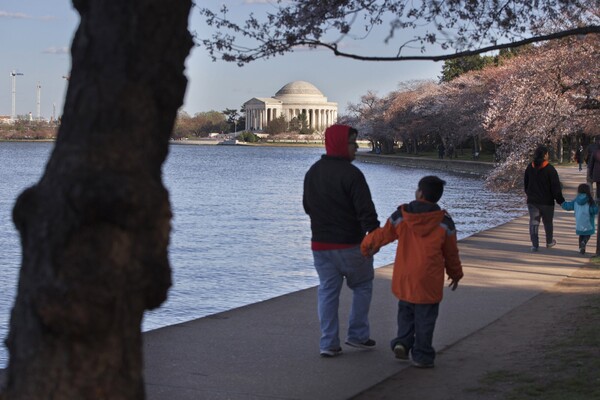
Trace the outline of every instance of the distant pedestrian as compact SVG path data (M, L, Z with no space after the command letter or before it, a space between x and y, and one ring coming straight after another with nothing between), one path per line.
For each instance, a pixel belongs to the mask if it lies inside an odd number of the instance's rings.
M438 146L438 158L443 160L445 152L445 147L443 143L440 143Z
M587 165L587 182L590 187L590 190L593 196L594 194L593 182L591 166L592 162L592 158L596 150L600 148L600 134L594 138L593 143L590 143L587 148L586 156L585 160ZM596 190L597 192L597 187Z
M446 149L446 154L449 159L452 159L454 155L454 147L452 143L451 142L448 146L447 151Z
M457 243L455 224L446 211L441 209L437 203L443 194L444 181L435 176L426 176L419 181L415 196L416 200L401 206L392 214L383 227L372 232L362 241L361 250L365 256L374 254L383 246L397 240L398 246L394 263L392 279L392 291L398 299L397 325L397 337L391 341L391 348L397 359L408 360L410 354L414 366L421 368L430 368L434 366L435 350L432 345L434 330L443 293L445 271L449 277L451 290L455 290L463 274Z
M529 227L532 246L530 251L537 252L539 247L539 231L540 219L543 223L546 236L546 247L550 248L556 245L556 241L553 237L553 227L554 205L555 200L560 206L565 200L563 196L559 176L556 170L548 161L549 156L547 147L539 145L534 154L533 162L527 166L524 176L524 187L527 198L527 204L530 217Z
M596 183L596 200L600 199L600 146L598 146L594 148L593 147L591 156L589 157L588 170L588 181L591 181L592 183ZM600 136L596 138L600 138Z
M578 164L579 168L579 171L582 171L583 157L584 159L583 152L583 147L584 146L580 145L575 154L575 160Z
M591 194L589 186L586 184L579 184L576 198L572 201L566 201L562 204L562 208L567 211L575 211L576 230L576 234L579 235L579 250L581 254L585 254L587 244L590 238L595 232L595 216L598 212L598 208Z
M345 125L334 125L326 129L325 136L326 154L309 169L305 176L304 184L303 205L306 213L310 216L312 236L311 245L314 261L314 265L319 277L318 300L318 312L321 332L320 353L321 357L333 357L342 353L340 344L338 311L339 297L345 277L347 286L352 290L353 294L345 343L350 346L366 349L374 348L376 344L370 337L370 327L368 317L372 295L374 273L372 256L363 257L359 246L366 233L377 229L380 225L368 185L362 172L352 164L357 150L357 130Z

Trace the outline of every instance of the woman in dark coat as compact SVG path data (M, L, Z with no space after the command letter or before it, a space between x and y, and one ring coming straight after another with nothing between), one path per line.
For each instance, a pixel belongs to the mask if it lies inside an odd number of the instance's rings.
M548 161L548 148L544 146L540 146L535 150L533 162L527 166L524 176L524 187L527 198L527 204L530 217L530 237L532 245L531 251L535 252L539 249L539 230L540 220L542 221L546 235L546 247L551 248L557 243L553 238L553 228L554 202L562 204L565 200L562 194L561 185L557 171ZM600 178L600 163L599 165L599 180Z

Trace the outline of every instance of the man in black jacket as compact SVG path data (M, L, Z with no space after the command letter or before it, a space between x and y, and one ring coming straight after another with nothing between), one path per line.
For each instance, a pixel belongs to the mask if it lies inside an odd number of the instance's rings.
M368 315L371 300L374 274L372 257L363 257L359 247L365 234L379 227L379 223L368 185L361 171L351 163L354 159L358 146L356 141L358 132L354 128L344 125L333 125L326 130L325 137L326 154L309 169L304 179L303 206L311 221L311 246L316 270L319 276L318 309L321 330L320 355L324 357L332 357L341 354L338 313L339 295L345 277L348 286L353 292L353 297L345 343L350 346L366 349L374 348L376 342L370 338Z

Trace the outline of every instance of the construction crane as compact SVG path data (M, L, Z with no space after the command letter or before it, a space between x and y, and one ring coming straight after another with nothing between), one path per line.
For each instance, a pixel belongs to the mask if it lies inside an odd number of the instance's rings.
M23 76L24 74L14 70L9 74L12 78L12 102L11 119L14 120L16 119L16 76Z
M36 109L37 113L36 117L39 122L41 119L41 86L39 82L38 81L36 88L37 101L36 105L37 111Z

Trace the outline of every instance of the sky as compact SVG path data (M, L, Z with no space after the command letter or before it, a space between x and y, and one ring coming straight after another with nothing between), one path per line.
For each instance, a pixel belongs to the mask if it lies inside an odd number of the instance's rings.
M211 110L240 109L242 104L253 97L271 97L287 83L300 80L312 83L332 102L337 102L340 115L345 113L348 103L358 103L361 96L371 91L383 96L397 89L399 84L413 80L436 79L441 75L442 64L429 61L405 62L367 62L336 57L330 51L301 49L285 55L254 62L242 67L222 61L213 62L206 51L200 47L193 47L186 62L186 75L189 81L182 109L191 115ZM16 76L15 105L17 115L28 115L31 111L33 118L37 117L37 100L39 92L41 117L46 119L61 115L68 82L64 77L69 75L71 67L70 45L80 17L68 0L0 0L0 37L2 41L2 55L0 59L0 116L12 114L12 71L24 74ZM216 11L225 1L230 10L229 16L240 21L251 13L258 16L274 10L273 1L261 0L205 0L197 2ZM384 28L380 35L373 34L363 41L346 41L341 43L346 51L395 55L394 47L383 44ZM192 9L189 22L189 31L206 38L211 33L196 9Z

